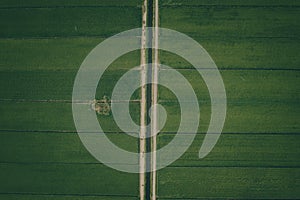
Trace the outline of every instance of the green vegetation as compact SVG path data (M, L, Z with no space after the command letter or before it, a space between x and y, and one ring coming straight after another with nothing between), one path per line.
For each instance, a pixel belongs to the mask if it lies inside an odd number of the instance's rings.
M189 80L198 97L201 113L200 128L194 142L185 154L170 166L158 172L158 199L220 198L241 199L283 198L288 199L300 197L300 145L300 109L299 32L300 2L293 0L168 0L160 2L160 23L162 27L176 30L185 33L200 43L212 57L219 68L223 78L228 99L227 116L223 133L213 151L202 160L198 160L198 153L210 120L210 99L205 83L188 62L169 52L160 51L160 62L175 68ZM103 165L93 158L84 147L76 133L72 116L71 99L74 79L83 60L94 47L108 37L120 32L141 26L141 1L105 0L70 1L66 0L1 0L0 5L0 111L0 199L46 199L119 200L138 199L138 175L119 172ZM95 98L100 99L106 94L109 98L116 82L127 71L140 63L139 51L134 51L123 56L115 61L104 74L100 82ZM168 121L157 139L159 147L165 146L175 136L180 118L180 109L175 97L167 88L159 87L159 101L168 111ZM123 133L115 123L112 115L98 115L99 122L111 141L123 149L134 152L138 152L138 140ZM133 120L139 124L139 101L130 101L130 109ZM130 100L138 100L140 97L138 89Z
M201 110L199 131L192 145L184 155L170 166L158 172L158 195L160 199L189 199L224 198L235 199L298 198L300 194L300 175L299 144L300 140L299 109L300 92L299 81L299 37L300 29L296 23L299 18L299 1L242 1L236 0L222 1L214 0L210 1L202 0L180 1L175 0L163 2L160 7L160 21L162 27L173 29L185 33L200 43L212 57L219 68L225 84L228 101L226 122L221 136L217 144L209 155L202 160L198 160L198 153L210 120L210 99L206 86L201 77L187 61L169 52L160 51L160 61L164 64L177 68L190 82L197 94ZM168 110L168 120L162 132L159 136L159 147L163 147L172 140L177 130L180 119L180 109L175 97L168 89L161 87L159 92L160 102Z
M82 144L81 141L75 132L61 132L52 130L52 132L46 131L27 132L21 131L16 132L12 131L1 132L0 135L1 136L0 147L1 162L10 163L21 163L19 164L39 163L43 164L50 163L54 164L65 163L69 163L74 165L88 163L101 164L90 155ZM137 150L137 140L122 133L112 133L107 135L115 144L129 151L136 152ZM41 152L41 146L46 150ZM132 176L132 178L136 178L136 176Z
M122 173L111 169L101 164L78 164L51 163L41 164L31 163L27 164L13 163L3 163L0 167L2 180L5 180L5 184L1 184L1 193L33 193L37 194L41 193L68 194L99 194L106 196L113 195L117 196L126 195L133 195L137 193L138 187L129 187L138 185L138 179L137 177L127 173ZM123 183L126 179L127 184Z
M51 195L47 194L43 195L34 195L28 194L30 195L23 194L21 195L0 195L0 198L7 200L16 200L14 199L23 200L38 200L42 199L47 200L54 200L52 199L59 200L134 200L139 198L131 197L125 197L107 196L89 195L86 196L82 195L81 196L75 195Z
M14 7L65 7L75 7L73 6L82 7L95 7L99 6L106 7L126 7L141 6L140 2L136 0L126 0L128 1L120 0L100 0L102 1L94 0L85 0L84 2L79 0L72 0L71 2L68 0L32 0L28 1L16 0L2 0L0 4L0 7L9 7L7 8Z
M213 6L217 7L230 6L234 7L239 6L254 6L252 7L261 6L268 6L266 7L273 6L277 6L281 7L290 6L298 6L300 3L296 0L289 0L285 1L281 0L262 0L264 1L258 0L225 0L227 1L219 0L200 0L202 1L196 0L168 0L170 1L165 1L161 2L162 7L163 6L174 6L179 5L183 7L186 6L191 6L195 7L200 6Z
M177 198L181 199L192 198L225 198L234 199L251 198L255 199L270 198L297 198L299 195L299 183L290 180L290 178L295 180L299 179L299 168L270 168L256 167L252 168L236 167L199 167L197 168L185 167L179 168L166 168L161 171L159 177L160 183L158 187L159 193L162 199L167 198L173 199Z
M239 38L235 37L222 38L208 37L201 37L201 35L191 37L196 40L208 51L220 69L254 69L252 68L261 69L298 69L299 57L297 53L299 48L297 38L276 38L272 37L268 38L252 37ZM190 64L183 60L167 52L161 52L161 64L167 64L175 68L193 68Z
M71 101L73 85L77 71L87 54L97 45L108 37L120 32L133 28L139 27L141 23L141 2L135 0L127 1L116 0L112 1L97 1L93 0L81 1L56 1L42 0L22 1L18 0L8 1L4 0L0 2L0 70L0 159L0 199L76 199L125 200L138 198L138 175L119 172L103 165L93 158L84 147L75 131L72 115ZM106 87L98 87L96 98L101 98L105 95L110 96L111 90L119 77L129 69L139 64L139 52L135 51L125 55L114 62L105 73L100 83ZM113 116L99 116L99 121L110 140L123 149L134 152L138 152L138 143L137 138L127 136L113 123ZM131 102L130 106L134 120L139 121L139 104ZM140 95L136 93L133 99L138 99Z
M285 7L263 6L254 7L250 6L242 7L244 6L236 7L220 6L216 7L212 6L202 7L193 6L189 7L179 6L162 8L160 13L161 17L161 26L165 28L170 28L181 32L186 33L190 36L205 38L212 38L227 40L227 38L245 38L262 37L262 39L279 38L298 38L299 27L297 24L297 20L299 17L299 7L295 7L289 6Z
M0 17L2 19L6 19L0 21L0 27L6 27L1 29L0 37L16 38L37 37L62 37L85 36L92 36L107 37L130 28L136 28L140 23L140 8L134 7L126 8L128 7L75 7L71 8L52 8L38 9L34 8L24 9L18 9L14 11L14 9L5 9L1 10Z
M198 167L262 167L287 167L298 167L300 148L298 146L300 136L296 134L258 134L250 133L246 134L240 133L226 133L222 134L218 143L209 155L200 161L198 158L198 153L204 137L204 134L198 134L192 145L186 153L179 159L170 166L172 167ZM165 133L159 135L159 142L161 147L167 144L172 138L175 135L171 133Z

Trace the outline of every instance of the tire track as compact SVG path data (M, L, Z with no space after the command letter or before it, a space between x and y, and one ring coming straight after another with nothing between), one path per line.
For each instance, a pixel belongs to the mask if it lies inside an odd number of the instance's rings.
M11 10L28 9L66 9L71 8L69 9L84 8L138 8L141 6L137 5L135 6L117 5L112 5L108 6L102 5L68 5L70 6L64 5L56 5L54 6L4 6L0 7L0 10Z
M86 100L71 100L53 99L18 99L6 98L4 99L0 99L0 102L24 102L41 103L71 103L86 104L90 104L94 101ZM124 103L128 102L135 103L140 103L140 101L139 99L135 99L133 100L110 100L109 103Z
M0 195L18 195L35 196L56 196L73 197L120 197L124 198L125 197L135 198L138 196L132 195L127 195L107 194L88 194L70 193L38 193L20 192L0 192Z

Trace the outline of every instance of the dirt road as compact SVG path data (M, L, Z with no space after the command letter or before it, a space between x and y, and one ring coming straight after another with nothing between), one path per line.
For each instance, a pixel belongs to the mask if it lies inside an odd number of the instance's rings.
M145 186L146 180L145 176L146 160L145 154L146 148L146 112L146 87L145 85L147 81L147 70L145 65L146 63L146 35L145 28L146 30L147 10L147 0L144 0L144 3L142 9L142 31L143 29L141 40L141 58L140 62L141 66L141 84L145 86L141 88L141 96L140 111L141 109L140 118L140 130L139 149L140 153L139 164L139 171L140 169L139 180L140 200L145 200Z
M152 168L152 185L151 198L152 200L156 200L156 181L157 177L156 173L157 157L156 159L157 142L157 138L156 134L158 129L157 124L158 120L157 111L157 107L153 105L156 105L158 101L158 85L156 84L152 84L152 103L153 109L151 121L152 125L152 149L151 149L153 153L151 162ZM154 27L155 27L153 35L154 49L154 60L152 70L152 75L153 81L154 83L158 83L159 62L158 57L158 21L159 17L158 8L158 0L155 0L155 4L154 5L155 9L154 22Z

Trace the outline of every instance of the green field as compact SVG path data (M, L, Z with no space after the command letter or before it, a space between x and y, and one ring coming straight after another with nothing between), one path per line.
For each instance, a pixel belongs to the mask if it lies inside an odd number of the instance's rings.
M160 9L160 23L162 27L174 29L187 34L200 43L210 54L219 68L225 84L228 101L226 120L222 135L212 152L202 160L198 160L198 153L210 120L210 101L206 86L197 73L188 62L168 52L160 52L160 62L176 68L189 80L196 91L200 105L201 115L199 134L189 150L178 160L168 167L158 172L158 193L159 199L204 199L208 198L217 199L287 199L300 198L300 151L299 144L300 140L299 107L300 93L299 80L300 76L299 69L299 39L300 27L297 23L300 16L300 10L298 1L198 1L174 1L162 2ZM180 121L180 110L174 95L165 88L161 88L159 94L161 103L166 106L169 114L167 123L159 137L159 146L164 146L172 139Z
M141 21L141 1L134 1L19 1L0 1L0 83L0 116L0 199L76 199L125 200L138 198L138 175L119 172L109 168L100 163L91 156L84 147L76 133L72 116L71 98L75 76L83 60L94 47L108 37L125 30L140 27ZM133 52L116 60L110 67L101 81L108 86L98 91L97 96L110 95L114 84L125 71L139 64L139 52ZM138 151L137 140L121 133L116 126L110 127L113 121L112 116L99 119L105 130L110 132L109 139L121 147L130 151ZM133 103L132 108L137 120L139 113L136 108L139 104Z
M158 172L158 199L300 199L300 193L300 85L300 53L299 36L300 2L295 0L164 0L160 0L160 26L176 30L186 34L200 43L209 53L219 68L225 84L228 102L227 109L227 116L223 132L217 144L210 154L202 160L198 160L198 152L209 124L211 106L208 91L202 79L188 62L169 52L160 51L160 62L176 69L188 79L196 92L199 101L201 113L200 125L195 141L184 155L169 166ZM138 174L129 174L110 169L93 158L83 146L76 132L72 115L72 90L76 74L83 60L95 46L110 36L123 31L141 26L141 9L142 1L104 0L69 1L65 0L1 0L0 5L0 187L0 199L34 199L115 200L138 199L139 191ZM138 65L140 61L140 51L135 51L125 55L114 62L105 73L100 83L106 86L98 89L96 96L101 99L104 95L110 96L115 83L129 69ZM180 119L180 108L174 95L167 88L159 87L159 102L168 110L168 120L158 138L158 146L162 147L172 140L177 130ZM138 139L123 134L111 116L99 116L99 122L111 140L124 149L134 152L138 152ZM139 102L132 101L130 105L131 115L134 121L139 122ZM138 90L131 99L137 101L140 97Z

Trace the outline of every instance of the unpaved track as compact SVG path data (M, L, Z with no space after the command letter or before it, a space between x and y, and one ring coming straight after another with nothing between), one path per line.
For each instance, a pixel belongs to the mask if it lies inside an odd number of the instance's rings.
M158 119L157 112L157 107L153 106L152 119L151 118L152 127L151 125L152 131L152 147L151 151L153 152L152 155L151 165L152 167L152 183L151 196L151 200L156 200L156 190L157 192L156 185L157 177L156 170L157 160L156 156L157 144L157 138L156 134L158 129L157 124ZM158 25L159 21L158 4L158 0L155 0L154 9L155 14L154 17L154 25L155 27L153 35L154 49L154 60L152 70L152 75L153 81L154 83L158 83L159 62L158 57ZM152 84L152 105L157 105L158 99L158 85L156 84Z
M158 0L155 0L154 6L149 6L147 0L144 0L142 18L142 26L141 49L141 83L143 86L141 89L141 97L140 132L139 148L140 154L140 167L139 183L140 193L140 200L146 200L150 199L152 200L156 200L156 162L156 152L157 146L156 142L157 122L158 118L157 113L157 107L153 105L158 103L158 88L157 84L152 84L152 88L149 88L151 92L147 98L147 88L146 84L148 79L152 79L152 83L158 83L158 73L159 69L158 62L159 64L158 55ZM151 104L153 107L151 115L151 132L152 137L151 142L148 146L148 148L151 144L151 149L152 154L150 162L148 166L150 166L152 172L148 179L148 181L150 188L146 187L147 180L146 179L147 177L145 172L147 159L145 154L147 147L146 137L147 133L146 127L147 123L147 101L151 101ZM152 34L152 38L148 38L153 41L154 57L150 54L152 58L152 66L150 72L145 65L147 61L147 52L145 48L147 40L145 31L147 24L148 8L151 13L154 10L155 15L148 20L153 20L154 26L155 28Z
M140 111L141 109L140 118L140 130L139 149L140 153L139 162L139 184L140 196L140 200L145 200L145 190L146 178L145 174L146 164L146 159L145 155L146 147L146 112L146 85L145 85L147 81L147 70L145 65L146 63L146 35L145 28L146 30L147 12L147 0L144 0L144 3L142 7L142 27L141 48L141 58L140 62L141 66L141 83L143 87L141 89L141 96Z

